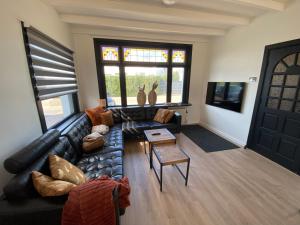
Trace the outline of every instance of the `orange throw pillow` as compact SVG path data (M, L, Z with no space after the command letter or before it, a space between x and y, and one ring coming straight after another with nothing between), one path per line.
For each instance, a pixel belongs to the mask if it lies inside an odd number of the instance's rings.
M101 124L108 126L113 126L114 124L113 115L111 110L108 110L108 111L101 113L100 112Z
M84 110L90 119L93 125L93 126L100 125L101 123L101 113L105 112L104 111L104 107L100 106L97 107Z
M158 110L153 120L160 123L164 123L165 119L168 114L168 109L158 109Z

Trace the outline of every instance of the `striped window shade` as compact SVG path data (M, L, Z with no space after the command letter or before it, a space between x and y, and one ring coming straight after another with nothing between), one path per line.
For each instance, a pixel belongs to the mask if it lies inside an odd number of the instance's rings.
M65 47L49 37L32 27L26 27L24 34L24 38L27 52L28 62L32 78L32 82L36 97L37 100L43 100L60 96L75 93L79 90L78 89L74 66L73 51Z

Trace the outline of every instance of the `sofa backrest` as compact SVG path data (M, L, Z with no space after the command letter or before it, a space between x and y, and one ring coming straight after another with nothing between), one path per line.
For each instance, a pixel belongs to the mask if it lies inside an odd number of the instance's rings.
M167 106L156 106L152 107L148 106L143 107L137 106L133 106L131 107L126 107L114 108L110 108L110 109L113 113L114 122L117 123L132 121L140 121L153 120L154 117L156 113L159 108L167 108Z
M31 175L32 171L38 171L46 175L51 176L49 168L48 155L50 154L57 155L65 159L74 164L76 164L79 159L80 155L73 148L66 137L61 137L55 140L57 141L51 146L49 146L47 150L45 150L41 156L30 162L30 165L21 171L16 174L8 183L3 189L5 197L8 199L14 199L27 198L32 197L37 195L32 182ZM41 144L43 143L43 137L38 138ZM40 143L35 142L37 147ZM23 153L25 151L19 151ZM34 151L34 147L32 150Z
M91 133L92 125L90 120L87 115L85 113L81 116L70 125L63 131L61 135L67 137L70 143L76 151L80 154L82 153L82 146L83 138L89 134Z

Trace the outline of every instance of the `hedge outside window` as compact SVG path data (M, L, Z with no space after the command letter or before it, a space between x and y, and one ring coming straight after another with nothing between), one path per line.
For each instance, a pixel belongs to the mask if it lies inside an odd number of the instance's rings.
M156 81L158 82L157 95L157 104L176 103L188 103L191 60L192 45L150 42L128 41L121 40L99 39L95 38L94 42L99 90L100 98L106 98L108 106L118 106L137 105L137 99L138 87L145 85L145 91L147 95L152 88L152 84Z

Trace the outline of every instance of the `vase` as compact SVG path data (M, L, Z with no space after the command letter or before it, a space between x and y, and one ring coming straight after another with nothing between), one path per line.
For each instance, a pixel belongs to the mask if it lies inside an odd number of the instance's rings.
M157 95L156 91L155 91L158 86L158 85L157 81L155 81L152 86L152 90L149 92L148 97L148 101L150 105L150 106L154 106L156 103L157 99Z
M139 91L137 95L137 99L138 105L143 107L145 105L146 101L146 95L144 89L145 91L145 84L142 88L140 87L139 86Z

